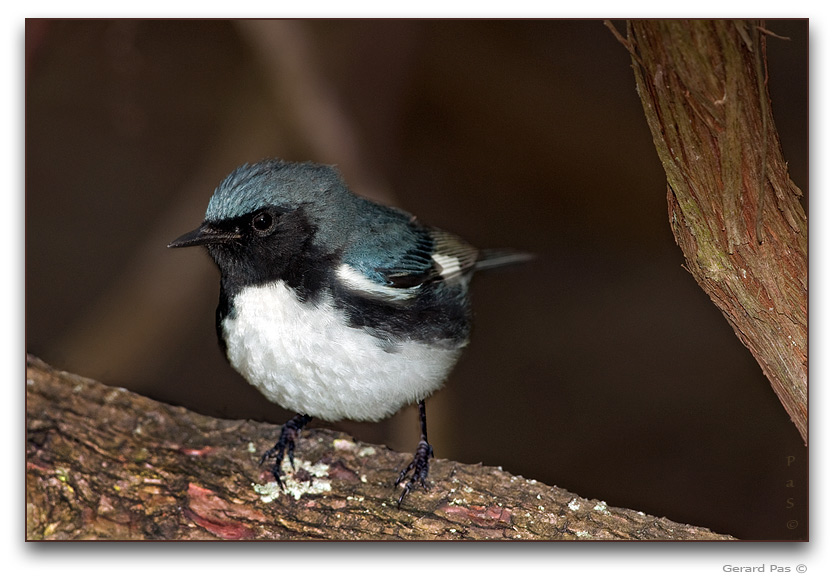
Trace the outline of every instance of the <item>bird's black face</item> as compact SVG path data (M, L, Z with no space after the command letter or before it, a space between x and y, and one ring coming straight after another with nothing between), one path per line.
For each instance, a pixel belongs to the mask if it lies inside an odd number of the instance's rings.
M316 229L308 217L303 206L287 212L275 206L269 206L232 219L204 223L198 228L178 238L168 246L173 248L203 245L220 270L224 289L231 294L236 290L249 285L258 285L281 279L298 288L310 279L314 265L319 268L327 262L324 252L317 250L311 242Z

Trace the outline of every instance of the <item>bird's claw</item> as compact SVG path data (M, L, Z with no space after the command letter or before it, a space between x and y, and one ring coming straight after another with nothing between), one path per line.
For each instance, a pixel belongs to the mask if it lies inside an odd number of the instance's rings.
M413 459L410 464L403 469L400 474L395 483L395 487L404 482L403 490L397 502L398 509L407 495L413 490L417 484L421 485L426 490L430 489L430 484L427 480L429 469L429 460L433 455L433 447L425 440L421 440L419 443Z
M293 470L295 469L294 462L294 454L296 441L303 427L311 420L310 417L303 415L296 415L295 417L283 425L277 443L270 449L262 455L260 462L261 465L269 459L275 458L275 462L271 471L277 483L282 490L286 488L282 478L282 465L285 454L286 455Z

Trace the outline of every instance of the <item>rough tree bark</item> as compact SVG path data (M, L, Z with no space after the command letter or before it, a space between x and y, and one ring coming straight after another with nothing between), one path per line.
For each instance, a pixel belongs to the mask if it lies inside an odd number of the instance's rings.
M347 435L320 429L306 430L298 444L295 473L286 474L287 493L279 492L267 466L259 467L260 453L273 445L278 427L254 422L213 419L52 368L34 357L27 357L27 540L154 539L239 539L421 540L482 539L570 540L586 539L731 540L730 536L581 498L561 489L506 473L501 468L462 464L442 459L432 460L432 490L413 492L398 510L392 482L398 470L410 460L410 455L355 441Z
M684 253L687 268L727 319L741 341L753 354L807 445L807 379L808 370L807 323L808 237L807 218L800 202L801 192L790 179L773 119L767 88L765 40L768 33L760 21L720 20L629 20L625 39L606 23L630 52L639 95L668 183L667 194L669 217L676 242Z

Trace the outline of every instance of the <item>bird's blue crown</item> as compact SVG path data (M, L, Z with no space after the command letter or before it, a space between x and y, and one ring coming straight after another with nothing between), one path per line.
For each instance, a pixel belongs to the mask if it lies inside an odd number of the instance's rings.
M227 176L215 191L209 202L205 216L205 221L218 221L235 218L268 206L275 206L293 209L304 203L314 203L332 198L349 196L347 188L336 169L330 166L310 163L292 163L271 159L254 164L244 164Z

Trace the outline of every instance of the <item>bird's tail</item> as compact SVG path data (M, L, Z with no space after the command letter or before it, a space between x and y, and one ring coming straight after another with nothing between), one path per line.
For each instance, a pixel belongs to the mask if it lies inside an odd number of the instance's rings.
M492 249L481 251L475 264L475 271L488 269L526 262L532 260L535 256L530 253L521 252L505 249Z

